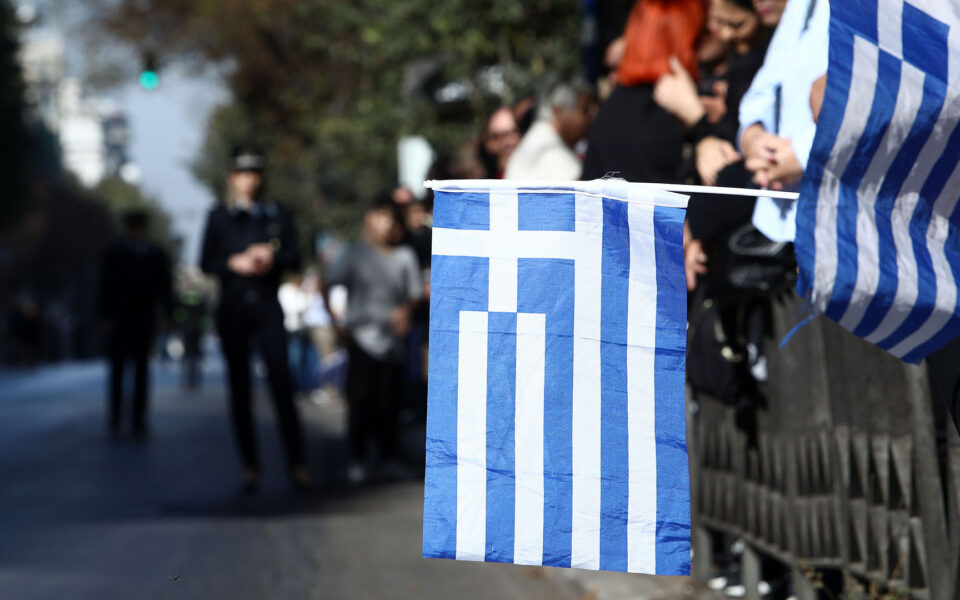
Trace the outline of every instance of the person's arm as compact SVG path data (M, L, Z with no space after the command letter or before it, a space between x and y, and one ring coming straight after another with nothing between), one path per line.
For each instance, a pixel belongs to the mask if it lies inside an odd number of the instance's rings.
M776 132L776 91L785 73L792 69L793 51L804 22L808 1L800 0L790 0L784 10L780 23L771 39L762 65L740 102L739 113L740 128L737 137L737 142L745 157L751 154L745 134L753 128L751 136L755 136L757 124L762 131Z
M208 215L201 246L200 269L206 273L220 277L224 276L228 271L228 260L229 258L223 250L220 238L220 225L215 211L211 211Z
M403 269L404 283L406 295L406 301L396 308L391 315L391 324L398 335L404 335L409 331L413 312L418 305L423 301L422 286L420 279L420 271L418 262L413 252L408 247L403 250L405 256Z
M280 214L280 221L281 229L279 239L280 246L274 251L274 265L281 270L294 270L300 267L301 260L296 229L293 220L290 215L286 210L282 210Z

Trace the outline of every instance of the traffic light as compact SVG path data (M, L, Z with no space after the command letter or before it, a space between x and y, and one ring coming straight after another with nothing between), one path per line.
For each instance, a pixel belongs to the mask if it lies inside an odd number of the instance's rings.
M156 57L153 52L148 51L143 53L142 66L138 80L140 85L144 90L151 91L156 89L160 84L159 71Z

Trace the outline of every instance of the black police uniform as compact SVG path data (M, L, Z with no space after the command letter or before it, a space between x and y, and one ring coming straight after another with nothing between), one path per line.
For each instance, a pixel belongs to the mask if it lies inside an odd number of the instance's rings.
M257 469L259 464L251 400L250 361L252 342L256 344L268 372L268 379L285 447L288 463L291 468L305 465L300 419L294 403L287 351L287 340L282 311L277 296L282 271L298 268L300 261L295 229L288 212L274 203L254 203L249 211L219 206L209 212L202 248L201 267L205 272L218 276L221 284L221 297L216 317L218 331L228 367L232 417L241 459L246 468ZM274 250L274 265L268 273L258 276L243 276L229 270L227 263L231 255L244 252L250 245L267 242Z

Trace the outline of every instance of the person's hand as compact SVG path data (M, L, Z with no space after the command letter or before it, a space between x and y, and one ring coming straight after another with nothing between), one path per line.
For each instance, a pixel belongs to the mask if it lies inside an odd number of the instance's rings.
M688 291L693 291L696 287L698 275L702 275L707 273L707 256L703 249L702 240L693 239L684 244L684 258L686 279L686 283Z
M248 247L246 253L250 255L253 262L254 274L261 275L265 274L272 269L274 261L274 251L267 243L258 243Z
M401 306L393 310L390 316L390 324L395 333L399 336L403 336L409 331L411 322L411 309L407 306Z
M245 252L233 254L228 258L227 265L229 270L239 275L248 276L255 274L255 264L251 255L245 251Z
M676 116L688 128L696 124L705 114L704 108L700 101L694 80L676 57L672 56L669 58L670 72L661 76L655 84L653 95L655 102L665 110Z
M726 101L726 96L728 89L728 83L722 79L713 83L713 95L701 95L699 99L706 113L708 122L715 124L719 122L726 114L727 110Z
M709 135L698 143L695 150L696 162L696 168L704 184L715 186L717 175L723 168L740 160L741 156L729 142Z
M765 133L758 137L755 143L760 149L761 158L748 159L745 165L747 169L754 173L754 182L761 187L781 191L784 187L801 180L803 173L803 169L798 160L789 139L784 138L770 134Z
M760 136L766 132L760 123L754 123L745 129L740 139L740 144L743 151L744 158L748 163L752 160L759 158L765 158L761 148L756 142ZM747 167L750 170L749 164Z

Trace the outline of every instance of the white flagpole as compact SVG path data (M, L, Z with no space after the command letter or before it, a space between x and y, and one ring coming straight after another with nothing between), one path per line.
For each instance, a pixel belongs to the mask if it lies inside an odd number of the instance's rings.
M778 199L795 200L799 198L799 193L795 192L791 192L777 191L765 189L755 189L709 186L670 184L644 183L643 185L676 193L730 195L754 197L766 197Z
M775 190L692 185L649 183L640 183L642 185L670 192L685 194L706 194L744 196L759 198L763 197L790 200L797 200L800 195L796 192L774 191ZM516 184L521 187L555 186L563 182L554 181L545 182L515 180ZM423 186L429 189L437 189L444 181L432 180L426 180ZM466 181L458 180L457 183L462 184ZM572 184L587 182L568 182Z

